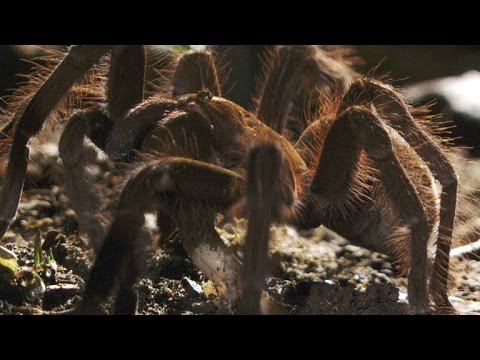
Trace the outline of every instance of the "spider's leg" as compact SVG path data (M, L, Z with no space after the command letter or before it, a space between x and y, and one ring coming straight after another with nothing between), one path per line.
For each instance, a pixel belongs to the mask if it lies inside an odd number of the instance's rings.
M90 180L85 168L90 163L94 161L97 155L97 151L88 138L96 140L97 144L101 145L112 126L112 121L104 115L103 111L96 109L84 112L77 112L70 118L62 134L59 143L59 153L65 170L65 186L66 192L78 217L81 231L85 231L94 249L98 251L102 242L105 237L105 231L106 221L100 213L102 206L102 202L92 180Z
M222 92L224 97L229 99L248 110L252 110L254 93L255 93L256 80L261 70L262 64L262 57L267 50L274 47L271 45L213 45L208 47L213 54L217 65L220 69L224 68L228 68L228 73L222 76Z
M359 79L352 84L343 101L342 108L346 108L352 105L359 105L370 102L380 109L384 107L385 117L392 127L399 131L408 143L429 166L436 178L442 186L440 214L440 222L436 253L430 286L430 290L437 306L440 310L453 311L453 307L448 299L448 284L449 256L456 210L458 183L458 177L454 168L439 146L422 128L412 117L404 100L389 86L372 79Z
M173 96L175 97L186 94L196 93L207 88L216 96L221 96L221 91L216 66L213 58L210 53L201 51L195 52L188 52L182 55L178 61L173 79Z
M182 156L208 162L213 155L212 147L215 142L210 125L201 117L194 113L171 117L166 116L168 111L175 109L178 104L170 100L156 98L147 101L135 109L123 119L117 121L110 137L110 141L107 147L107 152L114 160L124 160L130 158L129 151L135 149L145 152L156 152ZM157 223L161 233L160 241L167 240L176 227L174 222L166 212L158 208Z
M336 92L341 93L353 74L347 67L332 59L324 51L313 45L305 46L287 46L275 48L268 53L262 81L260 83L260 90L257 96L258 106L256 112L258 118L277 132L285 135L292 140L296 140L308 125L308 118L313 116L318 110L320 96L331 97Z
M360 152L363 148L380 172L379 176L388 195L399 209L403 223L410 225L411 234L410 249L410 271L408 277L408 289L409 303L415 312L427 312L429 301L427 286L427 244L433 229L433 225L429 224L429 218L421 198L403 166L394 151L394 144L396 140L378 117L371 112L361 107L351 107L339 115L329 130L311 187L313 198L313 213L308 216L324 217L320 222L328 223L330 205L343 196L351 185L354 170L360 156Z
M191 113L169 119L165 119L162 123L156 123L148 133L142 144L141 151L152 151L160 153L176 154L198 160L208 162L213 155L212 148L214 141L212 130L208 123L201 117L194 113ZM175 221L171 217L171 216L160 207L157 211L157 224L161 234L159 244L169 239L176 229Z
M176 116L175 120L165 119L169 113L179 108L178 102L170 99L156 98L152 98L147 100L132 110L124 117L116 121L110 133L105 147L105 151L110 158L115 161L125 161L130 159L132 155L132 150L142 149L147 151L152 150L162 152L161 144L165 137L165 125L172 133L183 132L188 139L190 134L195 134L204 138L198 149L199 154L193 153L189 155L196 158L200 155L204 155L210 151L210 147L202 144L212 144L211 139L211 129L201 118L195 115ZM176 137L177 141L182 137ZM159 142L156 137L161 138ZM208 135L209 140L205 139ZM196 117L194 120L192 116Z
M144 46L138 45L128 45L130 46L115 47L112 52L107 85L107 107L109 115L112 119L116 120L120 118L129 110L143 101L144 95L145 71L145 53Z
M260 299L268 269L268 246L270 234L270 228L273 221L278 219L279 207L283 207L280 185L282 177L282 165L283 161L281 150L273 144L259 144L252 148L249 153L247 168L247 199L248 225L245 243L245 257L242 275L242 296L239 303L239 312L245 314L261 314Z
M66 191L78 216L81 230L86 232L94 249L98 250L105 236L106 218L100 214L102 203L92 181L89 181L85 167L96 158L96 149L92 146L92 142L100 149L104 151L116 121L120 121L125 112L143 100L143 92L145 60L143 46L120 46L113 48L108 75L106 106L101 106L87 111L75 113L69 120L62 134L59 145L60 156L66 170Z
M131 315L137 313L138 301L138 293L133 289L139 273L139 267L137 263L137 259L134 252L131 252L125 262L119 276L119 284L120 284L115 301L113 313L115 315Z
M267 73L260 93L258 97L258 108L256 112L258 119L282 135L287 123L289 109L294 96L298 91L301 74L303 65L308 49L300 47L285 47L287 48L275 49L270 52L270 68Z
M214 229L213 222L214 212L209 204L222 208L228 207L240 197L244 181L242 177L231 171L217 166L185 158L166 158L148 164L128 181L121 195L118 207L102 248L91 271L82 302L78 308L78 312L91 312L111 294L116 276L122 274L125 268L132 260L137 243L137 235L144 222L144 212L156 207L158 201L162 201L166 211L172 211L185 249L196 266L221 287L230 292L229 296L236 296L240 264L237 259L226 246ZM130 298L131 292L127 290L133 282L131 278L121 276L120 295L125 294ZM121 304L130 304L130 299L116 301ZM194 210L195 214L189 213Z
M25 177L28 154L27 142L40 131L45 120L68 90L79 80L82 75L94 65L103 54L110 50L111 46L73 46L62 61L33 96L18 120L11 147L5 181L0 196L0 239L4 235L16 214L22 191Z
M174 221L167 212L160 208L160 209L157 210L157 224L159 231L160 229L160 234L159 245L167 241L175 231L176 230L176 226Z

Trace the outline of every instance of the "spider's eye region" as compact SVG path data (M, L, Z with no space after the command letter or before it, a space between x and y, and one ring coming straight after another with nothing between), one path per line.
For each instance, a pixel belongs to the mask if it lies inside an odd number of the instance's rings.
M213 94L209 89L205 89L199 92L198 92L197 96L199 101L205 102L209 101L213 98Z

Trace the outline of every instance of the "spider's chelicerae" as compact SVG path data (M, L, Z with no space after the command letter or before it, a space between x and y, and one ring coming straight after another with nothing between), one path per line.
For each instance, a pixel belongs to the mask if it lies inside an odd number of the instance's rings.
M146 212L156 210L162 237L177 229L184 248L196 266L220 287L227 299L239 299L237 311L257 314L266 271L269 228L272 223L288 224L300 229L314 228L323 224L358 245L393 256L400 261L408 272L408 300L413 313L426 313L432 300L439 311L455 312L447 297L449 257L456 208L457 176L438 138L432 135L427 122L417 120L401 95L391 86L372 78L359 76L349 66L348 59L317 46L272 46L266 53L262 74L257 84L255 105L249 111L222 96L222 83L217 75L215 55L208 52L187 52L178 59L172 79L173 94L168 97L154 96L144 99L145 51L143 46L73 46L34 94L25 101L13 118L3 129L3 145L10 149L7 172L0 199L0 223L2 236L15 216L22 190L29 154L27 142L41 130L45 120L72 86L106 54L110 53L108 76L103 104L73 114L69 119L59 143L60 156L66 169L66 188L82 227L98 251L78 312L93 312L110 294L117 280L119 284L114 313L135 313L137 298L133 286L136 279L135 243ZM111 224L107 228L98 213L98 200L84 173L92 148L102 149L112 161L143 161L142 166L130 176L123 189ZM222 241L214 227L215 214L237 212L242 207L248 222L243 265ZM151 155L136 158L140 152Z

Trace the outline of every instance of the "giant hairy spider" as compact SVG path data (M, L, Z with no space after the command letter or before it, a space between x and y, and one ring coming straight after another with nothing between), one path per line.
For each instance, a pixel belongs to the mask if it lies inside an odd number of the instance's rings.
M457 176L438 140L429 132L425 122L418 122L400 94L390 86L371 78L358 76L343 60L316 46L271 47L257 91L257 106L250 112L223 97L214 58L209 52L186 53L178 60L173 79L173 94L169 98L156 96L144 99L145 52L143 46L72 46L63 60L3 131L12 135L7 172L0 199L0 219L2 236L16 214L22 190L28 158L28 140L40 131L45 119L64 95L104 54L111 52L105 104L71 116L60 140L60 154L67 172L67 190L80 221L99 252L78 311L91 312L109 296L117 279L119 284L114 313L134 313L137 299L133 287L136 277L135 242L147 211L156 210L162 237L177 228L184 247L196 266L224 290L227 299L240 298L239 311L249 313L259 312L259 299L265 275L269 227L274 222L306 229L325 225L356 244L394 256L408 269L408 298L413 313L427 313L431 299L439 310L454 312L447 296L449 257L457 194ZM105 236L103 222L97 215L95 197L83 175L92 143L115 161L130 161L134 150L151 153L141 168L130 176L121 194L114 218ZM243 266L214 230L214 217L240 204L245 207L248 225ZM313 122L305 122L305 115L315 109Z

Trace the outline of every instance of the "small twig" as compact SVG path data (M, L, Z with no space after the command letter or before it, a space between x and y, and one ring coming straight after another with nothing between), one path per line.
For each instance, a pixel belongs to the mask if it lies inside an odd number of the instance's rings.
M466 245L458 247L455 248L450 251L450 257L457 257L465 255L480 250L480 239L476 241Z

